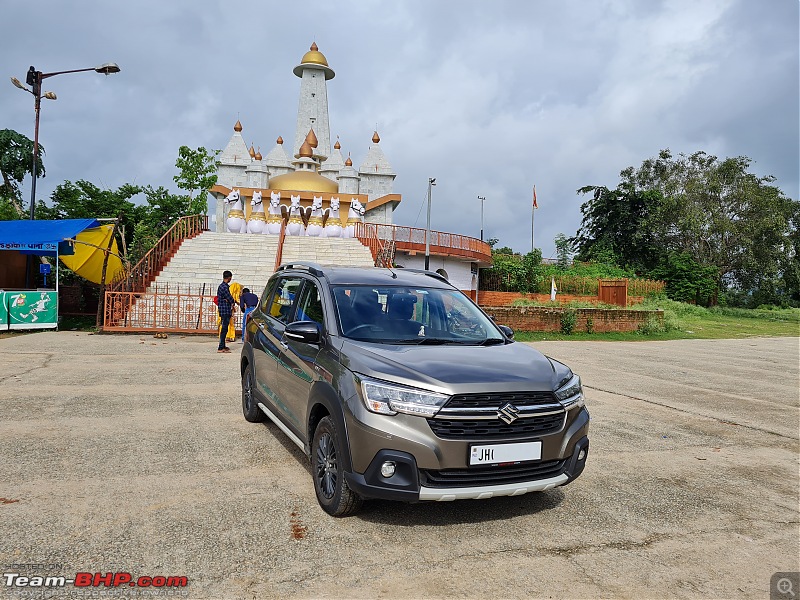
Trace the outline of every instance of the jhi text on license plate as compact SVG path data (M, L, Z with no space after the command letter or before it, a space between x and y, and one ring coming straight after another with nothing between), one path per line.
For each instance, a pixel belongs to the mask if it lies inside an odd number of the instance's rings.
M534 442L512 443L503 444L483 445L475 445L471 447L469 463L470 465L539 460L541 457L541 441Z

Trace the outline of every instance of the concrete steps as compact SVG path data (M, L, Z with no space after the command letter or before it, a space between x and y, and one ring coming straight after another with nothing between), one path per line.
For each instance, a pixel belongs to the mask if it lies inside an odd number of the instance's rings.
M259 295L273 271L278 245L278 236L209 232L204 232L193 238L185 240L172 258L149 287L148 291L173 289L200 290L205 282L207 289L216 289L224 270L230 270L235 280ZM354 238L320 238L300 236L286 236L282 256L282 263L301 260L316 262L322 265L363 266L372 266L374 262L370 250Z

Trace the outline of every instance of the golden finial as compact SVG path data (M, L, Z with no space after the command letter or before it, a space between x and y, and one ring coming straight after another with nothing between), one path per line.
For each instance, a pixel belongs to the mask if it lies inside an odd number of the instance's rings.
M348 153L348 157L345 162L345 166L351 167L353 163L350 157L350 153Z
M312 51L318 51L318 47L314 41L311 46L310 49Z
M253 145L250 146L249 153L250 157L253 158L255 157L255 151Z
M377 132L378 131L375 131L372 138L373 143L377 144L378 143L380 142L380 137Z
M234 126L234 131L237 132L241 132L243 128L239 120L237 118L237 121L235 125Z
M313 130L313 128L312 127L306 137L306 141L309 145L309 146L313 148L317 148L318 144L318 140Z
M278 145L282 145L283 144L283 140L282 136L279 136L276 141L276 142Z
M262 156L260 152L260 147L259 147L255 154L255 158L257 161L261 161L262 160Z
M341 146L337 135L337 140L334 145L334 148L338 150L342 147Z
M299 157L303 157L310 158L313 156L313 150L308 141L309 140L305 140L299 149L299 154L298 152Z

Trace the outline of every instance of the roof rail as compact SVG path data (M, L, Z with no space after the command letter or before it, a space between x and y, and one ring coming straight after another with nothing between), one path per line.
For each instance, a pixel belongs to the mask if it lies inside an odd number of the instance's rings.
M423 269L407 268L402 269L406 272L411 272L416 273L423 274L441 281L450 285L454 288L453 284L448 281L445 277L438 273L433 271Z
M278 272L289 269L306 270L311 274L317 276L324 276L323 268L319 264L308 261L294 261L292 262L286 263L279 266L276 272Z

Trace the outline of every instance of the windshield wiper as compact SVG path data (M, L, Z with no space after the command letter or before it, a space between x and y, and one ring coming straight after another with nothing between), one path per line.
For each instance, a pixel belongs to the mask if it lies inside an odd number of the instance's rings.
M506 342L507 341L501 338L487 338L487 339L479 343L478 345L483 346L495 345L500 344L505 344Z
M439 338L415 337L417 338L395 340L391 340L391 342L399 344L429 345L440 345L444 344L453 343L454 340Z

